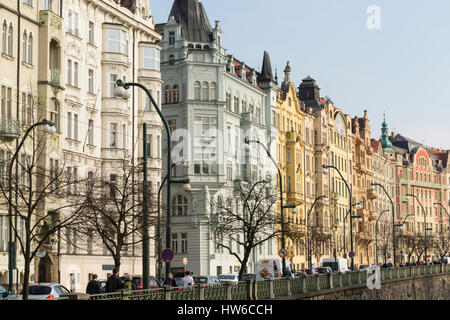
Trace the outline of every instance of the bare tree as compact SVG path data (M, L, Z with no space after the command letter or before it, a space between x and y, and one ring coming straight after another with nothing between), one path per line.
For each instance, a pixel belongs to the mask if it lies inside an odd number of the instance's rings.
M86 205L85 197L69 190L75 190L82 183L76 176L68 179L65 159L52 159L47 156L49 150L48 143L54 138L49 136L39 127L34 127L16 157L17 171L12 170L10 175L9 169L16 150L12 148L12 144L6 143L2 146L7 150L1 150L2 158L7 160L0 163L0 189L4 202L0 206L5 208L11 205L12 216L9 222L13 229L13 242L18 242L18 247L24 259L23 299L28 299L29 282L32 263L38 252L52 250L52 246L56 241L56 235L59 230L76 224L84 212ZM13 191L10 198L9 182ZM7 152L10 156L4 157L3 152Z
M143 172L138 168L134 168L127 163L124 159L121 166L116 172L108 177L98 175L94 175L88 180L86 197L88 202L85 215L83 217L83 223L78 225L78 232L87 236L95 243L104 246L113 257L115 268L120 269L123 250L143 242L143 205L142 184L139 184L137 189L133 183L133 174ZM149 210L149 215L148 228L155 225L157 221L156 210ZM151 194L148 194L149 199L152 199Z
M433 246L436 250L439 255L440 259L442 259L450 253L450 233L448 229L447 230L439 232L437 236L432 240L433 242Z
M232 198L242 200L242 210L239 208L233 208L230 201L225 202L219 197L217 201L211 200L216 209L212 216L212 228L213 238L217 248L223 248L238 259L241 265L239 273L239 280L242 280L252 250L277 235L277 218L274 207L276 203L277 199L275 192L270 183L265 181L261 181L256 183L249 188L247 184L237 180L232 189ZM230 240L225 242L225 236Z
M385 221L382 221L384 222L380 224L378 232L378 250L383 258L383 263L387 263L388 260L393 249L392 236L392 229L390 224Z

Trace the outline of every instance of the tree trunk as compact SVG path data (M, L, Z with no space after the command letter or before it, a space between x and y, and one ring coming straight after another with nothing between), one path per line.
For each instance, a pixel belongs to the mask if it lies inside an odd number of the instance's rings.
M244 257L241 264L241 268L239 272L239 281L243 281L243 275L246 270L248 260L251 252L251 248L247 249L246 250L244 256Z

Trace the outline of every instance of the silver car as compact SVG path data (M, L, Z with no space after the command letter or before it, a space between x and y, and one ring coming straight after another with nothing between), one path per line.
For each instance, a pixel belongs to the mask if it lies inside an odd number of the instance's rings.
M61 284L53 283L39 283L37 284L30 284L28 291L28 300L37 300L58 299L62 295L67 295L71 292Z
M239 281L238 275L232 274L228 274L224 275L220 275L218 278L220 282L231 282L233 284L237 284Z

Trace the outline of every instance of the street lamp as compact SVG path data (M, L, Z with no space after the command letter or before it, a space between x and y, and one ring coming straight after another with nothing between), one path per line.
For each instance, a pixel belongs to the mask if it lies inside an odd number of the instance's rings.
M375 245L375 261L376 259L375 265L378 266L378 223L381 217L385 212L389 212L389 210L385 210L381 212L376 222L375 231L376 242Z
M393 228L392 226L393 239L393 260L394 268L396 265L396 249L395 230L395 208L394 203L388 192L386 190L384 186L378 183L372 183L371 185L371 189L374 190L376 190L376 186L379 186L384 192L387 196L391 203L392 219Z
M8 291L13 294L13 272L15 261L16 244L17 243L13 242L12 235L13 231L12 224L12 170L14 161L17 157L20 150L29 134L35 127L43 125L44 127L44 132L51 134L55 134L56 132L55 124L52 122L45 119L41 121L30 126L25 133L21 141L18 145L14 154L10 161L8 171L9 172L8 181L9 196L8 203L9 230L8 261L9 283Z
M431 230L433 229L427 228L426 215L427 217L427 215L425 210L423 206L417 196L413 194L406 194L406 196L409 200L410 197L412 197L417 200L422 209L422 210L424 217L425 228L424 229L425 247L425 262L429 261L428 260L427 249L427 231Z
M315 199L311 207L308 211L306 219L306 223L307 233L309 230L309 217L310 213L316 204L320 199L322 199L326 202L328 201L328 197L323 195L324 196L320 196ZM312 265L311 242L311 237L312 236L308 237L308 263L309 269L312 269Z
M289 208L293 209L292 214L296 212L295 205L293 204L283 205L283 195L282 178L281 171L278 165L270 153L266 146L265 146L258 140L249 140L248 137L245 137L244 142L246 146L245 148L248 152L250 143L256 143L260 145L266 152L268 156L274 164L278 172L279 180L280 195L281 221L281 244L282 248L285 248L285 239L284 220L284 216L283 209ZM282 274L284 275L286 271L286 261L285 257L282 257Z
M171 138L170 131L167 119L163 115L160 109L155 101L152 96L149 90L142 84L133 82L129 83L125 83L120 79L116 81L115 94L119 97L127 100L130 96L128 90L131 86L135 86L143 89L149 98L162 121L166 131L167 137L167 203L167 212L166 235L166 247L169 248L171 243L171 229L170 225L171 221L171 197L170 186L172 182L171 175ZM166 262L166 277L170 272L170 262ZM148 259L143 257L143 263L147 264ZM145 287L150 281L144 282L144 288L144 289L149 289ZM144 266L143 264L143 269L147 269L149 266ZM142 275L145 277L149 275Z
M337 167L329 165L324 165L323 164L322 169L323 174L328 174L330 168L335 169L338 173L345 185L348 191L349 195L349 209L351 218L353 218L352 213L352 191L346 180L344 178L340 171ZM353 252L353 234L352 229L353 231L352 225L352 221L350 218L350 236L351 252ZM353 272L354 268L354 256L352 256L351 259L351 269Z

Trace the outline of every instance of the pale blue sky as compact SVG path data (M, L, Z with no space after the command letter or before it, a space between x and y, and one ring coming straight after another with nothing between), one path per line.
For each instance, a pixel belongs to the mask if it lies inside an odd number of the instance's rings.
M269 52L273 68L277 67L280 83L284 77L283 70L288 60L292 68L291 79L297 86L308 74L315 79L321 88L321 95L330 97L338 107L353 117L363 115L363 110L367 109L371 123L372 136L378 138L381 134L381 123L385 112L390 129L433 147L450 149L450 80L450 23L448 17L450 10L450 0L420 1L416 0L207 0L202 0L212 26L215 20L220 20L223 32L223 45L231 53L251 67L261 68L264 49ZM151 10L157 24L167 22L173 0L150 0ZM381 30L368 30L367 23L369 16L366 12L369 5L377 5L381 10Z

